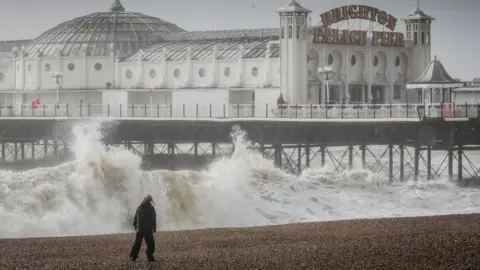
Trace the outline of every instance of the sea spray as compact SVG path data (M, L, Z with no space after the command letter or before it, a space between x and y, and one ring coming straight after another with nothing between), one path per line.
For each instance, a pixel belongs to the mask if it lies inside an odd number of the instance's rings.
M238 226L242 227L296 222L359 218L426 215L479 212L480 208L480 190L461 188L446 181L409 181L405 183L391 183L383 176L364 169L346 170L339 172L328 166L324 167L315 166L298 176L292 175L274 167L273 162L254 150L256 144L249 142L245 133L236 126L232 131L232 142L236 148L232 156L220 158L203 171L140 171L141 158L122 147L105 147L102 142L100 123L78 124L74 129L76 137L72 150L76 156L75 160L52 168L39 168L19 173L0 171L0 237L58 236L131 232L134 210L146 193L153 195L158 215L157 221L159 230L174 230L213 227Z

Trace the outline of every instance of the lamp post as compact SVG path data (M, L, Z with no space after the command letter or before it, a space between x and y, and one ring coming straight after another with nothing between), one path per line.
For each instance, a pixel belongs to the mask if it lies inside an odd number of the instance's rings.
M326 85L325 102L326 105L328 100L329 102L329 83L330 75L334 73L333 69L329 66L327 66L323 68L324 69L320 68L318 69L318 73L322 75L325 75Z
M63 76L64 75L60 72L54 72L50 75L55 79L56 87L56 103L58 107L59 101L59 91L60 81Z

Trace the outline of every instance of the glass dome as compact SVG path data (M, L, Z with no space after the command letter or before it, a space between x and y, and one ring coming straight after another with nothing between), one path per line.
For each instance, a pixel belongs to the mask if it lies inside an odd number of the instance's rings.
M187 31L174 24L155 17L145 15L140 13L130 12L126 11L119 0L116 0L107 12L100 12L76 18L58 25L50 30L45 32L27 45L25 50L26 56L33 56L38 53L42 56L50 56L55 55L56 51L60 50L62 56L77 56L84 52L89 56L108 56L112 50L120 53L121 57L134 53L153 44L162 40L162 36L168 33L183 32Z

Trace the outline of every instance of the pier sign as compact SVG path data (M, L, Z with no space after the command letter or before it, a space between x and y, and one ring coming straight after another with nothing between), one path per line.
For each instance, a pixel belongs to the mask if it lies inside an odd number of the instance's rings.
M368 39L368 33L371 32L371 44L374 45L397 46L405 46L404 33L394 32L398 19L386 12L373 7L362 5L351 5L336 8L321 14L321 25L313 30L314 43L344 44L363 45L367 45ZM331 27L334 24L349 20L366 20L377 23L392 31L385 31L347 30L335 29Z

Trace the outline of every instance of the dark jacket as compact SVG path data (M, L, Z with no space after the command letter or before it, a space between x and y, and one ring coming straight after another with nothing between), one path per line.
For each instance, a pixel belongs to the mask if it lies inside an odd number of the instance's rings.
M284 101L283 96L279 96L277 99L277 105L282 105L286 104L285 99Z
M137 208L135 216L133 225L136 230L137 231L156 232L156 212L154 206L150 203L152 202L147 202L143 203Z

